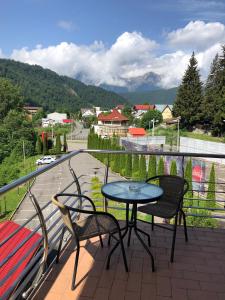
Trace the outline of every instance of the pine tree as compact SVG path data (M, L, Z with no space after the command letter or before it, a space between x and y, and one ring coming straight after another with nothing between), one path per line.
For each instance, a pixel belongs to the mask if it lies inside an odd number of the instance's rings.
M132 155L130 154L127 155L126 164L125 173L126 177L131 177L132 175Z
M66 133L64 133L64 137L63 146L63 152L66 153L68 149L68 146L66 138Z
M37 137L36 146L36 150L37 154L42 154L43 150L43 144L41 139L39 135Z
M188 67L183 77L181 85L179 86L176 99L174 103L173 110L175 117L181 116L181 120L180 122L181 126L191 130L196 124L200 122L201 118L201 110L203 99L202 87L202 83L200 79L199 71L197 67L197 61L195 57L194 52L190 59Z
M144 155L141 155L140 160L139 175L139 179L143 181L146 180L146 173L147 175L146 168L146 160Z
M157 176L158 175L164 175L164 161L163 157L160 157L158 164Z
M48 153L48 147L47 134L44 134L43 147L43 155L47 155Z
M216 200L215 187L215 168L213 163L210 171L209 180L207 196L207 200L213 200L211 201L207 201L206 203L207 207L215 207L216 205L215 198Z
M134 156L133 154L133 161L132 176L135 181L138 177L139 173L139 155L135 154Z
M189 186L189 190L186 194L185 197L189 199L191 200L188 200L188 205L192 205L193 201L192 199L193 197L193 193L192 188L193 190L192 183L192 161L191 159L189 160L188 161L186 165L184 177L188 182Z
M148 169L148 178L156 176L157 166L156 157L155 155L151 155L149 158Z
M56 141L55 150L58 155L59 153L60 155L62 146L60 136L58 133L56 136Z
M214 100L215 112L213 122L213 133L216 135L221 135L225 130L225 125L224 121L225 117L225 45L223 46L222 47L222 54L219 56L218 69L215 80L216 80L216 83L213 95L214 95Z
M216 93L217 80L219 68L219 57L217 53L211 65L210 72L207 79L205 87L205 94L201 109L202 111L202 122L205 128L208 129L213 129L213 122L216 111L216 98L217 100Z
M175 160L172 160L170 167L170 175L177 175L177 165Z

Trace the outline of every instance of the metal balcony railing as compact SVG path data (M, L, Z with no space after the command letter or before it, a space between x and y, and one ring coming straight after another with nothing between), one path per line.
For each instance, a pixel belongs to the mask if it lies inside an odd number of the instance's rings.
M214 154L194 153L164 152L123 151L101 150L78 150L65 155L51 164L41 168L1 188L0 189L0 197L11 190L16 188L28 182L28 189L27 193L37 212L32 215L17 229L0 243L0 249L16 235L22 228L27 227L38 217L38 224L35 226L31 226L32 230L26 238L18 244L16 248L0 262L0 268L5 266L21 247L25 245L28 240L38 232L41 234L41 239L32 247L36 247L41 244L35 254L17 278L4 293L2 299L15 299L20 295L28 299L32 298L35 290L44 279L55 260L55 250L60 239L60 235L63 225L57 208L51 206L51 199L41 208L39 201L33 193L31 183L33 179L37 178L60 165L66 162L68 163L68 169L72 178L62 190L57 190L57 192L62 192L67 191L72 187L79 193L86 193L90 192L90 182L89 178L91 174L87 176L84 174L77 176L71 165L71 159L83 153L98 155L106 154L107 158L106 165L102 165L101 170L98 168L93 168L93 175L101 176L102 182L107 183L116 174L110 173L110 154L118 155L135 154L150 156L149 155L177 157L181 157L182 167L182 175L184 176L185 158L216 158L225 159L225 155ZM207 188L209 181L202 182L206 189L200 196L199 191L193 187L190 192L194 195L185 199L184 206L187 217L214 219L218 219L222 223L225 219L225 185L225 181L216 182L215 194L220 196L214 200L218 204L215 208L210 206L210 200L206 199ZM25 254L18 261L1 280L0 286L2 286L22 264L32 250L31 249ZM103 198L100 206L104 210L112 209L124 211L125 207L110 204L107 200ZM68 204L75 206L77 202L69 198L64 201ZM88 186L88 190L82 191L84 186ZM71 218L76 218L74 213ZM68 241L69 235L66 239ZM199 204L206 203L203 205Z

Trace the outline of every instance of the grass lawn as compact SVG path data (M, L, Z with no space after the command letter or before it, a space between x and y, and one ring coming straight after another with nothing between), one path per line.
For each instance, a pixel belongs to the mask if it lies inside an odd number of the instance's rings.
M22 185L18 187L17 188L10 191L0 197L0 221L5 221L3 220L9 219L12 214L21 200L27 190L27 189L26 185ZM23 161L15 163L15 167L16 167L20 170L19 175L19 177L25 176L36 169L36 163L35 165L36 160L41 156L32 156L34 157L30 157L25 160L25 164Z
M192 132L186 131L188 130L181 129L180 132L180 136L185 137L193 138L202 140L216 142L220 142L224 143L225 141L224 137L215 137L204 134L203 134ZM166 143L169 144L170 144L172 140L176 145L177 131L176 125L168 128L164 128L160 127L155 128L155 135L160 136L158 135L162 135L166 136Z

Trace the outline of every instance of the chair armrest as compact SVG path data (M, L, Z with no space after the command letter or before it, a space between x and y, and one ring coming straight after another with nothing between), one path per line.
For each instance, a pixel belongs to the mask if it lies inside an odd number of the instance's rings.
M92 215L98 215L107 216L107 217L112 219L116 224L118 228L119 231L120 229L120 228L118 220L111 214L107 212L98 211L94 210L96 211L85 210L77 208L75 208L65 205L65 206L68 210L80 213Z
M96 208L94 203L88 196L81 194L65 193L61 193L57 194L53 197L56 199L58 199L58 197L72 197L83 198L88 201L91 205L93 209L93 211L96 211ZM68 206L69 209L70 207L70 209L73 207Z

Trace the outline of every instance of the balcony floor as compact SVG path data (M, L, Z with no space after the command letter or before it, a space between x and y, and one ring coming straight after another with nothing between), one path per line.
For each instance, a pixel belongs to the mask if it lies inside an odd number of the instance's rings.
M70 289L74 264L74 259L75 255L72 251L72 245L69 245L62 255L59 264L54 266L51 272L35 297L35 300L47 299L62 300L89 300L93 299L100 300L167 300L171 299L182 300L220 300L225 299L225 234L224 230L189 228L189 242L185 243L182 227L178 229L175 253L175 260L173 264L169 263L172 232L159 228L155 228L154 232L150 232L150 226L146 224L140 223L141 228L151 233L152 251L155 258L156 272L152 274L150 259L136 238L132 234L132 241L131 246L127 249L126 242L126 238L124 239L129 267L130 272L126 273L124 268L120 248L112 257L110 270L105 270L105 266L108 250L106 236L104 240L105 247L101 249L98 239L92 239L82 244L78 269L77 280L78 287L73 291Z

